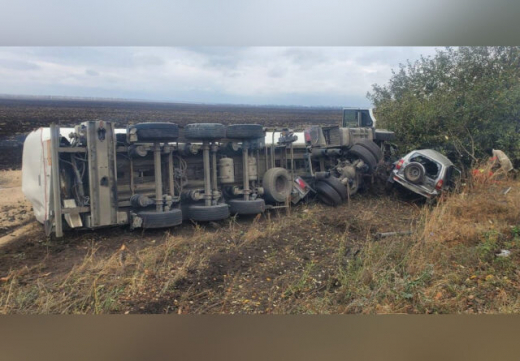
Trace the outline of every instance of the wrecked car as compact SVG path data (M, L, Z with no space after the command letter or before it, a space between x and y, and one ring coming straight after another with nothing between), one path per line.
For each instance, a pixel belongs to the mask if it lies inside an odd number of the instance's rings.
M387 186L392 187L395 183L406 189L429 199L433 199L444 191L453 187L455 178L460 175L460 171L447 157L436 151L431 149L426 149L422 150L414 150L396 162L394 168L389 176Z

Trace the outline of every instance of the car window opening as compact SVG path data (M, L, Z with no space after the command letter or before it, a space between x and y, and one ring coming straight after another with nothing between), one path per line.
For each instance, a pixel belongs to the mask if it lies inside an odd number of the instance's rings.
M424 167L426 176L430 178L435 179L439 174L441 168L439 164L421 155L418 155L413 157L409 160L412 162L416 162L422 164Z

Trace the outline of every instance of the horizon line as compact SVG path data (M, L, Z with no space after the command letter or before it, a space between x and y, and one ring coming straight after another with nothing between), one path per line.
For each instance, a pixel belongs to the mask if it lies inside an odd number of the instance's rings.
M137 103L176 104L199 105L211 105L234 106L265 107L275 107L298 108L319 108L340 109L348 106L334 105L300 105L292 104L288 105L276 104L259 104L237 103L222 103L180 101L154 100L146 99L128 98L106 97L73 96L59 95L38 95L12 94L0 93L0 99L37 100L43 100L82 101L120 102Z

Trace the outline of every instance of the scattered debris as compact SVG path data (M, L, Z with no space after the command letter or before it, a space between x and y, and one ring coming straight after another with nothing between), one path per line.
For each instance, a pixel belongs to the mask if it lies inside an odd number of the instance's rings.
M412 233L412 231L403 231L399 232L388 232L376 233L375 235L376 239L380 239L382 238L395 236L400 235L411 235Z
M511 251L503 249L499 252L501 253L496 254L497 257L503 257L505 258L510 256L511 255Z

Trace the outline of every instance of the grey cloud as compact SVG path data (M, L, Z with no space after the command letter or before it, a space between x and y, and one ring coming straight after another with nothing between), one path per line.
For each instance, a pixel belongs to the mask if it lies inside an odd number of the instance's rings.
M237 78L243 75L243 73L239 71L226 71L225 74L226 77L229 78Z
M85 72L87 75L92 76L99 76L99 72L96 71L91 69L87 69Z
M196 54L205 58L204 65L210 67L220 69L233 69L237 67L240 62L244 60L243 58L247 53L246 48L222 47L189 47L185 49Z
M135 64L139 66L160 66L165 64L165 60L162 58L158 56L150 55L134 55L133 59L134 59Z
M191 46L187 47L178 47L181 49L192 52L211 57L235 57L241 53L243 53L249 49L248 47L233 47L211 46Z
M392 66L397 67L400 63L405 64L408 60L413 61L419 59L420 55L429 56L434 55L437 48L433 47L420 47L422 48L408 47L397 48L393 47L373 48L367 47L369 48L362 48L363 50L356 53L354 56L356 62L365 64L384 63L389 64Z
M41 60L53 63L71 65L105 66L122 67L126 68L135 66L135 61L132 56L133 52L133 48L115 47L29 47L27 48L16 48L21 50L28 56L36 57Z
M0 93L113 97L173 101L295 105L362 106L369 104L366 94L374 83L384 84L391 75L391 67L395 68L399 62L417 59L421 53L433 53L433 48L410 48L280 47L190 47L179 48L153 47L93 47L9 48L0 48ZM9 70L35 70L25 75Z
M271 68L267 73L267 75L273 78L280 78L284 76L286 74L287 70L288 69L278 66Z
M297 48L290 48L284 51L284 55L290 59L294 63L303 67L311 67L327 61L328 59L319 49Z
M40 67L36 64L32 62L21 60L4 59L0 59L0 68L3 68L11 70L19 70L23 71L32 70L38 70Z

